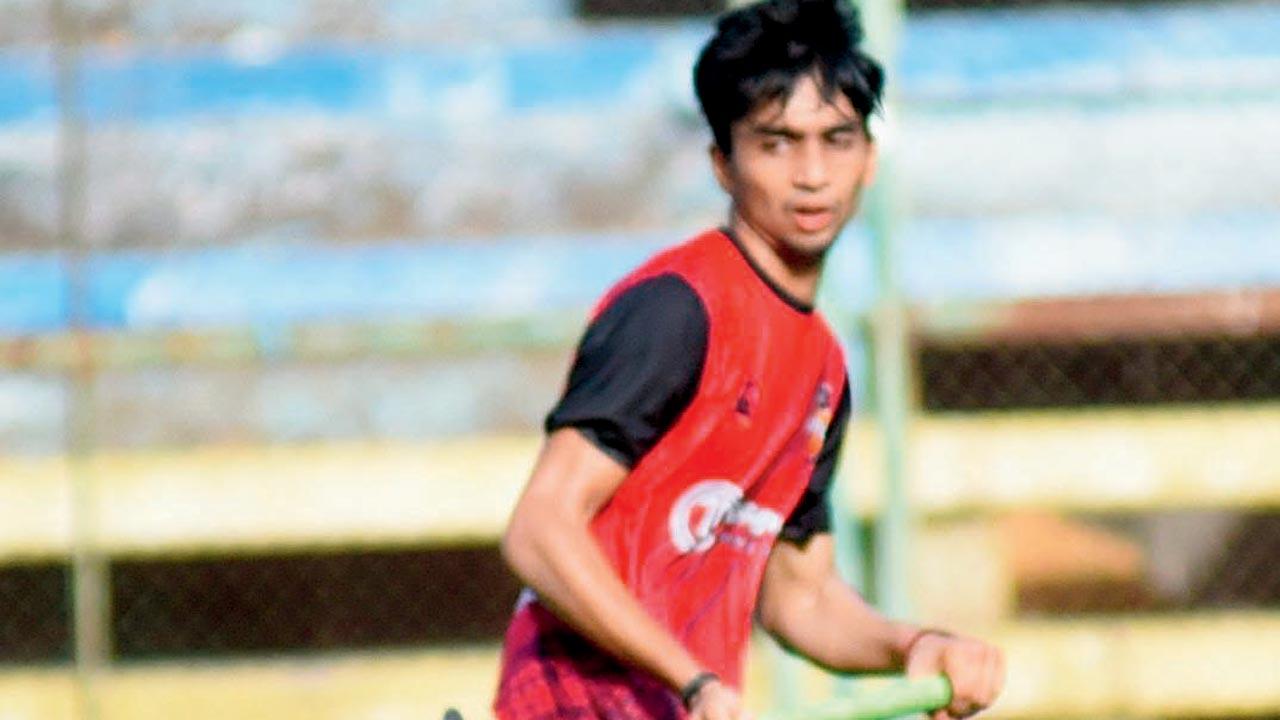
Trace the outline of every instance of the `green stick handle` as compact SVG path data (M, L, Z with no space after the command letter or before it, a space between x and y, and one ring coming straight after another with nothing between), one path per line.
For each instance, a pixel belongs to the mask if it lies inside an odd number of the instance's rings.
M856 684L854 692L850 697L834 699L815 706L773 717L773 720L885 720L929 711L946 706L951 701L951 687L949 681L942 675L908 679L903 676L892 676L860 679Z

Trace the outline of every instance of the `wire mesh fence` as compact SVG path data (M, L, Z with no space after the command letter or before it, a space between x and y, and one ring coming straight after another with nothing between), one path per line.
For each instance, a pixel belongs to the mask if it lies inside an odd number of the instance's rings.
M263 652L292 653L399 648L490 641L505 624L519 587L489 547L448 549L374 550L219 558L131 560L115 564L112 580L113 631L115 656L123 660L140 659L231 656Z
M77 547L97 558L105 671L163 666L229 667L249 659L329 660L367 653L375 675L385 657L482 646L486 661L450 675L426 702L465 696L482 715L497 641L519 588L497 557L496 529L529 462L541 418L559 389L582 311L607 281L655 248L723 218L724 204L705 165L705 137L688 93L688 68L714 4L695 2L298 3L0 0L0 154L0 526L0 674L75 666ZM1020 640L1021 623L1159 617L1176 624L1208 614L1261 613L1259 635L1279 607L1280 311L1273 288L1280 283L1280 136L1271 130L1280 114L1280 6L1268 2L1087 7L1073 4L909 2L893 108L881 142L904 192L900 244L911 327L912 440L907 458L916 527L915 602L919 616L1006 638L1025 668L1053 651L1050 639ZM863 225L848 233L826 279L834 318L863 317L875 304ZM848 484L878 484L875 451L853 442L843 464ZM490 509L474 531L436 531L423 517L467 516L460 494ZM1262 682L1256 699L1220 703L1217 715L1274 715L1276 686ZM860 428L874 425L869 377L859 378ZM1006 715L1045 716L1045 704L1015 698ZM1099 711L1117 717L1137 701L1119 694ZM1029 698L1031 684L1015 667L1011 688ZM489 439L515 439L511 456ZM853 508L874 527L874 507ZM194 684L182 705L200 705Z

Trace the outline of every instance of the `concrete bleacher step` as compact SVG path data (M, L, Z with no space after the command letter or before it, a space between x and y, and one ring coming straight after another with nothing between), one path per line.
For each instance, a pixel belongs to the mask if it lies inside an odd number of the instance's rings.
M1274 612L1220 612L1189 615L1010 622L982 631L1007 651L1009 686L989 718L1201 718L1262 716L1280 706L1280 615ZM497 675L498 648L483 647L218 662L176 661L108 667L91 680L100 720L158 720L181 716L187 720L290 720L333 720L423 718L439 717L447 707L456 707L470 720L492 717L488 709ZM0 669L0 690L6 720L69 720L80 717L76 679L69 668ZM770 708L779 679L793 674L779 673L765 644L757 641L748 678L748 701L759 710ZM805 700L829 697L834 684L829 676L809 668L795 675L798 686L786 694Z
M83 483L98 510L89 523L95 544L109 554L161 554L179 551L249 551L262 548L491 541L497 537L533 463L539 440L530 436L452 439L428 443L363 442L294 446L225 446L166 451L109 453L84 459L0 457L0 558L66 556L72 547L76 483ZM924 417L912 425L913 456L908 466L909 495L917 511L926 515L1025 508L1102 512L1202 508L1280 507L1280 405L1251 405L1139 410L1043 411ZM874 514L882 503L881 487L867 479L882 477L882 453L871 423L854 421L843 468L848 508L861 515Z

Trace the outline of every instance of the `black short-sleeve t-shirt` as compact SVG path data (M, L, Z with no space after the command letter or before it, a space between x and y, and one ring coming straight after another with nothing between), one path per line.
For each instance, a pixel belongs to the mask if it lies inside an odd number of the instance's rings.
M605 453L630 469L660 440L694 398L700 382L707 349L709 321L705 307L695 291L679 275L667 274L645 280L624 291L590 323L579 345L564 394L545 420L546 432L572 426ZM813 534L830 531L829 492L850 413L850 392L846 382L806 490L779 534L784 539L802 544Z

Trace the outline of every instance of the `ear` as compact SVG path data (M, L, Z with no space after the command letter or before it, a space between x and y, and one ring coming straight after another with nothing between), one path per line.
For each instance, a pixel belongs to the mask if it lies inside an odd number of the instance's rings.
M868 156L861 184L864 189L872 185L877 173L879 153L877 140L871 139L868 145Z
M722 189L731 196L733 195L732 189L733 185L732 178L733 171L730 165L730 160L721 150L718 145L713 142L709 147L708 151L712 166L717 182Z

